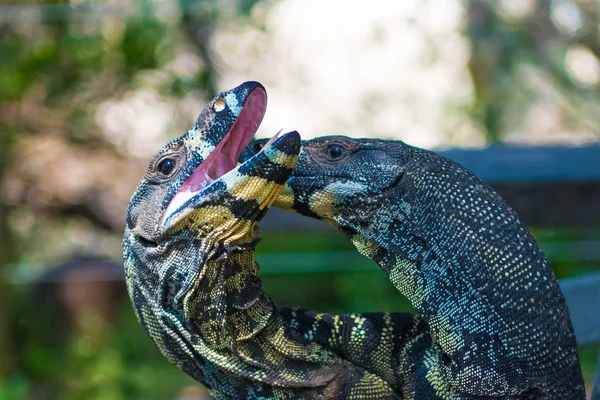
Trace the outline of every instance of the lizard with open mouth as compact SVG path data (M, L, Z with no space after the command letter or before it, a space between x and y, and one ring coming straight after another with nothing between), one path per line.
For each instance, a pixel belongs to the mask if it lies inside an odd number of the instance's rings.
M543 253L518 217L495 191L456 163L433 152L410 146L402 142L373 139L351 139L340 135L304 141L298 162L281 195L274 206L326 221L347 234L359 252L378 263L398 290L405 295L428 325L432 343L430 347L418 346L405 352L405 360L394 367L402 369L396 375L409 377L397 391L406 398L439 399L505 398L516 399L585 399L585 392L573 328L563 294ZM242 161L262 148L264 139L252 143L242 155Z
M345 352L361 354L364 347L370 344L365 332L380 332L390 343L383 349L390 354L400 353L403 345L416 337L427 340L425 324L415 322L414 316L382 314L337 316L281 308L263 291L253 253L261 235L257 223L280 193L298 158L300 139L295 131L273 138L255 155L238 165L237 160L250 141L263 117L267 100L265 89L257 82L248 82L217 96L199 116L193 128L182 136L168 143L157 153L131 199L128 211L123 247L127 288L138 320L163 354L185 372L206 386L213 398L270 398L387 399L400 398L385 379L343 357ZM380 321L397 321L396 329L382 332ZM304 336L291 328L301 323L306 325Z

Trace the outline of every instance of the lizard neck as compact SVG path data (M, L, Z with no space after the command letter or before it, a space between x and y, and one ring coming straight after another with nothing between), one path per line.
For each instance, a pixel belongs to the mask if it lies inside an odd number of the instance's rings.
M581 392L581 377L574 333L564 298L546 259L534 239L516 215L498 194L460 166L431 152L414 149L400 183L384 192L376 202L379 208L364 208L361 224L350 226L360 233L353 239L358 248L382 267L399 290L406 295L429 325L433 341L440 355L444 375L450 378L460 392L506 395L501 386L523 389L540 386L546 393L553 393L567 382L575 382L576 391ZM469 378L467 371L480 369L487 361L490 365L478 379ZM353 222L351 213L346 219Z
M271 298L264 292L258 272L258 266L254 260L254 251L241 251L228 254L217 261L205 266L210 276L205 277L202 281L195 296L198 300L194 307L195 312L191 319L198 328L197 332L208 344L215 346L222 341L222 337L217 339L213 334L215 326L219 326L220 334L232 338L228 344L229 350L234 352L245 349L246 344L255 341L259 342L271 340L269 334L281 324L277 306Z
M237 379L256 381L281 387L325 387L333 380L338 372L338 360L332 353L324 351L322 347L305 339L287 328L276 304L264 291L258 272L259 266L254 260L254 250L232 251L220 258L203 266L204 274L193 292L188 295L190 300L185 307L186 320L196 352L195 356L205 359L230 379L234 375Z
M481 265L481 256L472 253L468 262L472 272L461 270L450 254L441 253L436 245L417 235L396 232L394 246L388 246L388 241L376 242L357 232L351 240L359 251L379 264L399 291L409 299L422 318L428 322L441 375L461 387L476 387L483 392L505 395L502 388L497 386L498 379L503 380L518 393L528 387L530 380L535 380L537 370L549 374L567 370L580 375L573 332L568 324L568 314L562 296L542 254L536 247L529 265L520 259L527 259L523 255L518 259L522 269L509 269L510 265L499 263ZM469 382L468 367L478 368L482 359L495 360L477 382ZM539 276L544 290L533 288L528 278L532 275ZM557 390L550 381L543 389L551 393ZM512 249L507 245L502 251L510 253ZM559 383L561 379L558 373L553 379ZM489 250L482 246L482 252L488 255ZM543 330L544 325L551 328L547 331ZM491 260L500 259L490 255Z

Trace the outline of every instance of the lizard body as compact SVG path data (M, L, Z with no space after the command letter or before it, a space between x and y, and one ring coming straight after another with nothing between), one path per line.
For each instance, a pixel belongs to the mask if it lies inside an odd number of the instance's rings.
M326 221L346 233L360 252L379 264L399 291L406 296L429 326L433 346L422 354L422 365L414 372L412 386L404 396L420 398L519 398L584 399L585 394L573 330L563 295L543 254L530 234L507 204L489 187L459 165L435 153L410 146L398 141L358 140L337 136L305 141L296 167L283 193L273 205ZM249 148L260 146L262 142L258 141Z
M209 388L212 398L290 398L373 399L398 398L389 381L401 386L407 377L393 373L400 370L373 364L363 356L371 353L371 348L383 349L381 359L390 364L400 362L397 356L411 349L415 337L428 341L426 324L417 317L404 314L380 314L335 316L279 307L263 292L253 251L261 236L256 224L280 193L297 160L300 144L298 133L290 133L274 141L266 149L237 167L235 162L260 123L266 104L266 93L258 83L249 82L216 97L200 115L191 131L164 146L150 163L147 173L138 186L130 202L124 239L124 255L127 287L138 320L163 354L185 372Z

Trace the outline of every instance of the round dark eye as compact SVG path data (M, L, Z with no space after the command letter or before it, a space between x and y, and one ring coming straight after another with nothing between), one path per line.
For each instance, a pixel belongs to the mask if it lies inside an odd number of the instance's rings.
M342 157L342 156L344 153L344 149L338 145L333 145L328 148L328 154L330 158L335 159Z
M166 159L162 160L159 164L158 163L157 170L160 174L168 176L172 173L174 169L176 164L175 160L166 158L168 159Z

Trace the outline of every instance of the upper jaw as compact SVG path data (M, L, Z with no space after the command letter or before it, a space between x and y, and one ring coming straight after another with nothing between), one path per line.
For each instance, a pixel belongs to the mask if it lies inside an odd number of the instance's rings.
M226 133L219 139L213 142L215 146L200 164L194 165L185 170L194 170L178 188L174 196L170 199L160 219L158 230L163 230L180 218L176 216L183 214L185 209L192 207L203 202L210 193L214 183L230 173L235 169L241 154L246 149L264 116L267 100L266 92L263 86L255 82L248 82L233 90L225 93L215 99L212 103L213 108L222 98L233 114L237 116ZM198 160L204 157L188 157L188 160ZM223 107L223 101L221 101L219 107ZM188 151L196 151L188 148Z

